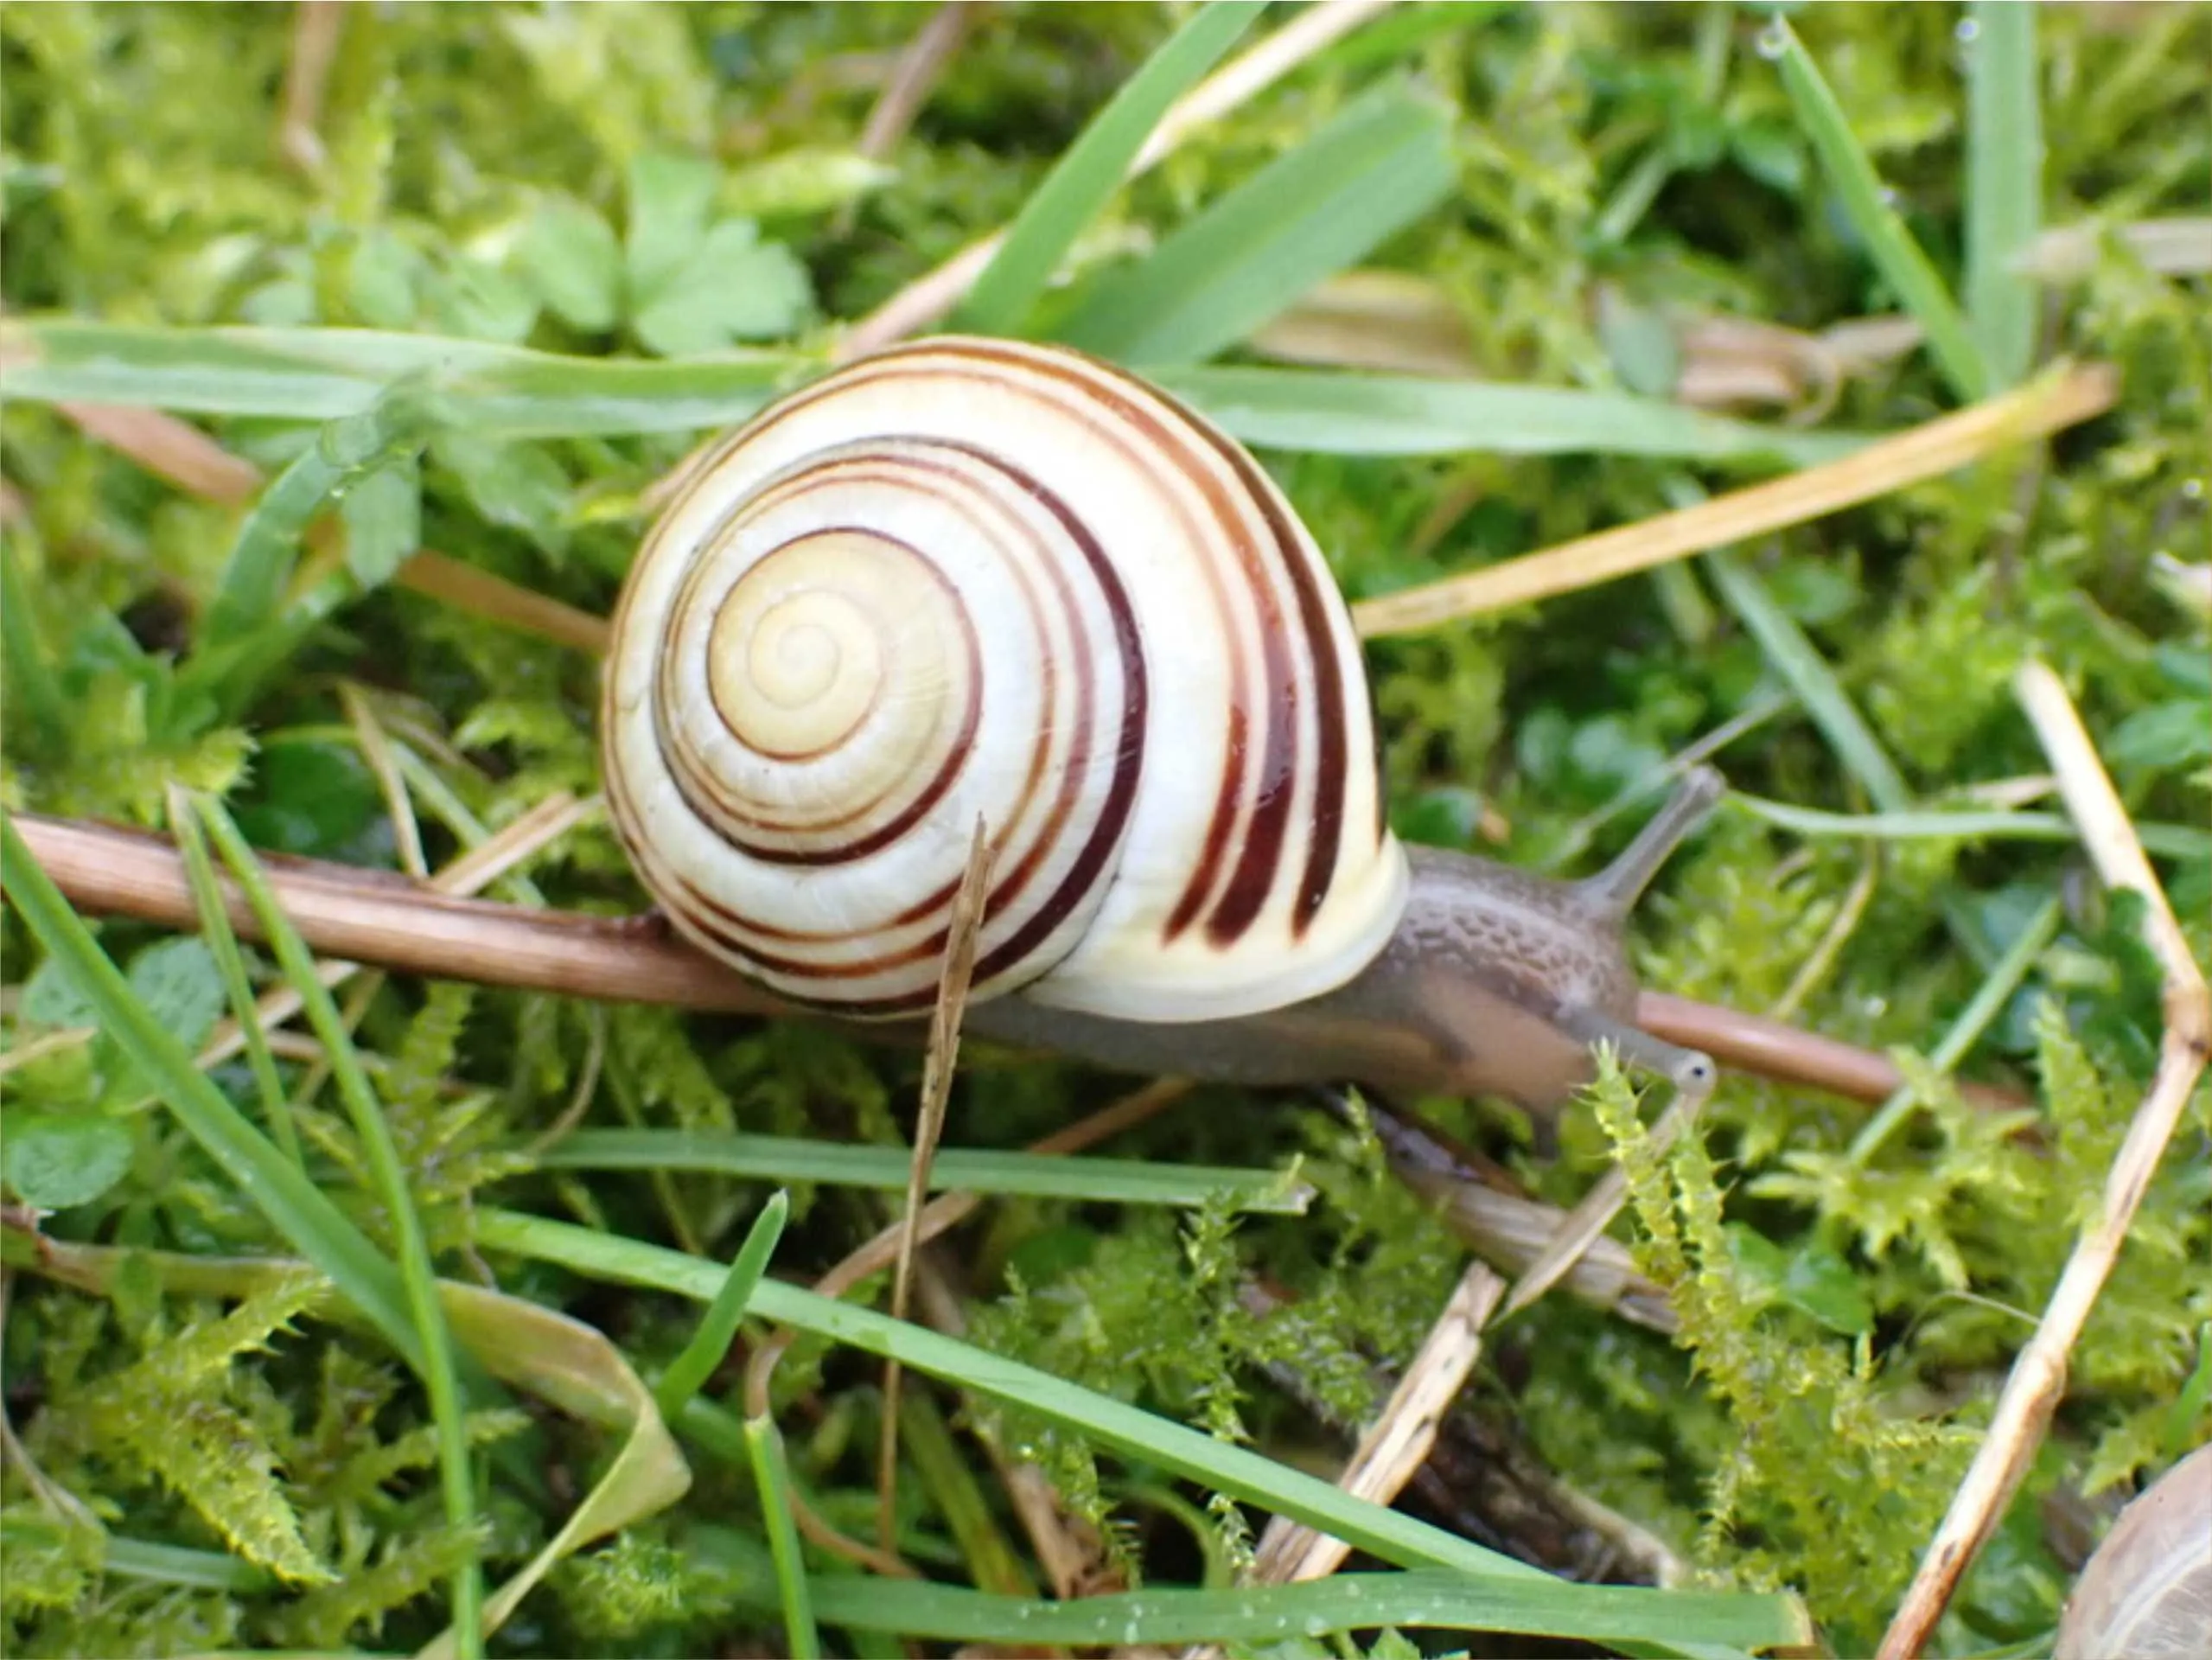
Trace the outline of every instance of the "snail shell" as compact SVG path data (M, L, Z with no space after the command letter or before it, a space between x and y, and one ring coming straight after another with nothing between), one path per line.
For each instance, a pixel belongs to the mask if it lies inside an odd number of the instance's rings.
M2055 1660L2193 1660L2212 1650L2212 1445L2187 1455L2128 1504L2080 1574L2055 1638Z
M1208 422L1146 384L1081 354L1008 342L943 336L858 361L772 405L730 436L698 468L646 541L623 591L605 681L602 739L613 820L638 871L680 932L793 1000L853 1016L897 1016L933 999L951 911L979 817L995 849L971 998L1021 991L1033 1002L1122 1020L1181 1024L1272 1010L1340 986L1383 949L1406 903L1406 857L1383 825L1367 693L1349 616L1312 538L1253 458Z

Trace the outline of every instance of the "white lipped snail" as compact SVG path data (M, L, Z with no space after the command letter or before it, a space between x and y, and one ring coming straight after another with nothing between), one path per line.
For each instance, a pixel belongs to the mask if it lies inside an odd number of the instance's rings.
M1259 1084L1352 1082L1386 1090L1455 1087L1549 1107L1588 1078L1596 1042L1699 1093L1711 1085L1711 1061L1639 1031L1622 923L1650 878L1720 794L1718 774L1692 772L1616 863L1586 881L1559 883L1457 852L1404 846L1385 827L1366 680L1348 610L1310 533L1255 459L1209 422L1128 373L1065 348L941 336L860 359L768 406L701 458L652 530L624 586L605 675L601 740L613 821L645 884L685 938L794 1003L852 1018L908 1017L928 1010L978 817L995 852L966 1023L972 1033L1125 1069Z

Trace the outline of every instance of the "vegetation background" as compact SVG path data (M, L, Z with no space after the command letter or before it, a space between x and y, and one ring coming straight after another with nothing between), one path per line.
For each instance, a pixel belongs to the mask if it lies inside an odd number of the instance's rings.
M1871 1133L1865 1109L1731 1076L1702 1133L1661 1162L1613 1120L1639 1157L1635 1215L1616 1230L1672 1295L1676 1338L1555 1294L1492 1337L1463 1411L1492 1446L1613 1509L1712 1588L1800 1594L1838 1652L1878 1638L2149 1077L2159 1036L2158 972L2085 879L2011 689L2038 656L2079 699L2200 958L2212 956L2212 654L2206 539L2212 379L2202 242L2212 156L2212 13L2189 6L1450 5L1384 8L1106 201L1008 332L1057 334L1153 368L1203 403L1237 386L1248 435L1314 529L1349 597L1390 592L1629 522L2023 382L2062 355L2113 364L2114 407L2047 444L1724 552L1528 607L1374 642L1369 651L1393 823L1536 868L1578 870L1619 847L1670 758L1725 728L1718 758L1741 795L1666 873L1635 950L1647 985L1763 1012L1912 1059L1916 1087ZM265 851L433 866L596 778L590 656L403 573L416 547L604 615L647 519L642 494L707 430L820 362L841 330L975 238L1009 223L1191 10L1127 4L979 7L914 116L881 156L859 136L899 54L928 19L908 5L348 6L311 142L279 143L293 7L14 4L0 13L5 770L10 811L171 823L172 779ZM896 1214L920 1058L814 1029L367 975L277 1050L187 1081L131 1011L199 1045L231 1007L235 965L257 991L298 980L273 954L112 921L97 949L124 970L112 984L57 942L11 849L5 921L6 1408L12 1425L0 1506L7 1651L30 1655L411 1648L480 1619L465 1563L498 1582L554 1540L586 1494L634 1499L622 1526L552 1567L491 1641L514 1655L779 1652L807 1587L833 1651L887 1653L897 1637L1011 1640L972 1606L857 1580L833 1555L778 1565L755 1462L787 1456L791 1480L849 1532L872 1537L879 1365L889 1324L755 1303L806 1327L749 1440L734 1365L703 1391L685 1351L721 1271L685 1280L653 1246L729 1263L777 1191L789 1196L765 1294L807 1282ZM1123 1585L1224 1587L1250 1546L1248 1449L1327 1472L1440 1306L1467 1248L1386 1168L1363 1120L1226 1090L1199 1090L1111 1151L1162 1166L1166 1202L1130 1203L1106 1173L1044 1184L1022 1160L945 1247L968 1345L909 1355L897 1549L941 1586L1035 1598L1047 1584L985 1449L1036 1462ZM2071 1389L2042 1455L1945 1619L1943 1654L2045 1650L2071 1575L2118 1501L2212 1432L2212 1127L2202 1089L2075 1357ZM954 1094L948 1144L1011 1150L1114 1098L1127 1081L971 1047ZM284 485L226 501L150 474L82 405L150 405L184 414ZM1558 1126L1557 1155L1483 1103L1419 1104L1542 1195L1571 1204L1615 1154L1587 1101ZM603 820L586 818L494 891L572 909L622 912L641 902ZM402 344L203 333L231 325L459 338L558 355L487 354L424 393ZM561 1310L605 1335L589 1350L597 1415L549 1381L575 1329L530 1324ZM447 1340L500 1332L526 1375L495 1403ZM2042 1135L1960 1101L1948 1068L2033 1094ZM788 1146L736 1169L731 1133L882 1150L861 1173ZM1215 1628L1278 1654L1340 1651L1272 1606L1269 1626ZM987 1382L1009 1357L1081 1387L1018 1405ZM1277 234L1243 248L1206 219L1256 188ZM341 1289L224 1266L239 1256L310 1257ZM1398 399L1384 420L1344 389L1380 361ZM1181 1640L1140 1606L1091 1640ZM1631 1604L1646 1642L1680 1641L1692 1616ZM1548 428L1498 386L1572 389ZM498 1288L441 1315L425 1274ZM1218 1450L1209 1479L1161 1420L1196 1426ZM1234 1176L1294 1167L1316 1197L1283 1215L1280 1183ZM1838 155L1871 163L1885 194L1854 201ZM1808 62L1833 93L1839 129L1788 72ZM1785 823L1760 802L1861 816ZM1898 285L1909 238L1935 287Z

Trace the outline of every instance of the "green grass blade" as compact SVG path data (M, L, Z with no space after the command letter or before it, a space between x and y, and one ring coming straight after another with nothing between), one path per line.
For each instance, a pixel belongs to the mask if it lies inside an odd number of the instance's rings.
M1775 61L1801 127L1817 154L1870 258L1908 312L1921 324L1938 365L1958 399L1970 402L1987 396L1992 387L1988 365L1941 279L1892 206L1868 155L1853 133L1845 112L1813 60L1786 21L1775 16L1761 30L1760 50Z
M1205 75L1257 19L1264 6L1247 0L1213 0L1156 51L1106 104L1030 197L953 320L954 328L972 333L1011 334L1018 330L1068 251L1114 194L1146 139L1175 100Z
M1731 791L1725 799L1728 806L1743 809L1764 820L1806 836L1894 841L1914 840L2017 841L2065 843L2079 840L2080 828L2063 814L2028 811L1957 811L1936 809L1857 814L1826 812ZM2161 857L2200 860L2212 859L2212 832L2186 825L2138 821L2135 827L2146 851Z
M790 1208L787 1193L781 1190L771 1196L755 1221L694 1335L666 1370L653 1394L663 1420L673 1425L685 1405L704 1386L727 1352L740 1322L782 1235Z
M787 1641L794 1660L818 1660L822 1651L812 1605L812 1592L793 1515L790 1478L783 1440L772 1418L762 1416L746 1420L745 1437L759 1491L765 1527L768 1536Z
M2016 265L2041 231L2043 149L2037 48L2037 9L2035 5L1974 0L1965 21L1968 100L1964 297L1971 329L1997 391L2022 381L2031 367L2037 326L2037 286Z
M244 955L231 924L197 815L180 792L171 790L169 823L193 896L202 937L210 950L237 1022L267 1124L278 1146L294 1165L304 1168L304 1158L287 1093L283 1087L247 976Z
M43 357L7 374L10 395L143 405L182 411L326 421L367 409L395 376L436 358L421 348L457 343L497 367L440 380L437 393L455 425L513 437L682 430L716 426L750 413L813 364L796 356L655 364L565 357L417 336L335 329L137 330L85 323L0 324L0 343L16 331L39 345ZM1351 455L1617 453L1706 461L1775 459L1802 466L1845 455L1868 440L1860 434L1807 432L1711 416L1661 401L1608 393L1306 370L1245 367L1178 367L1155 375L1246 442L1277 449Z
M189 1052L157 1024L30 852L10 817L0 810L0 884L47 953L66 964L72 979L98 1011L101 1024L211 1159L236 1184L291 1248L323 1273L410 1363L420 1363L422 1350L398 1271L326 1196L197 1070Z
M1628 393L1334 371L1212 366L1160 369L1151 377L1248 444L1272 450L1356 456L1423 456L1476 451L1496 455L1606 454L1704 461L1778 461L1802 467L1847 455L1871 440L1865 435L1804 431L1737 421Z
M758 1316L859 1348L994 1398L1013 1401L1127 1456L1304 1522L1391 1563L1450 1568L1488 1584L1513 1580L1543 1586L1550 1598L1552 1628L1567 1633L1597 1629L1606 1617L1584 1609L1590 1587L1553 1580L1534 1568L1390 1510L1353 1497L1325 1481L1008 1359L865 1308L831 1299L770 1280L760 1286L753 1310ZM478 1245L567 1267L576 1273L709 1300L722 1281L718 1267L684 1254L514 1211L485 1210L478 1214ZM1745 1603L1762 1606L1768 1628L1779 1633L1806 1631L1802 1609L1794 1598L1752 1595ZM1670 1639L1689 1644L1716 1635L1692 1622L1668 1619Z
M1235 1211L1299 1215L1309 1207L1310 1190L1278 1172L1169 1165L1143 1160L1051 1157L985 1149L949 1149L936 1155L930 1177L931 1189L1184 1208L1223 1204ZM756 1134L641 1128L607 1128L576 1131L544 1152L541 1168L681 1172L734 1176L787 1184L814 1183L902 1191L907 1184L911 1155L897 1147L850 1145Z
M736 350L673 361L567 356L445 336L346 329L275 328L162 329L40 317L0 322L0 360L10 361L0 386L7 397L30 401L80 400L211 414L327 422L364 412L392 382L417 373L428 377L457 425L475 432L507 437L689 431L722 426L750 413L819 360L798 353Z
M1722 596L1845 767L1877 805L1887 813L1903 813L1912 806L1912 794L1896 767L1826 661L1759 579L1731 550L1720 549L1702 556L1706 570Z
M1106 273L1055 334L1069 343L1126 363L1149 367L1202 361L1247 335L1323 279L1355 263L1447 196L1455 182L1447 108L1399 87L1386 86L1355 100L1322 129L1170 234L1149 258L1129 268Z
M8 698L29 718L36 743L43 752L60 744L67 731L66 706L54 671L39 636L27 585L18 567L16 541L12 536L0 542L0 671L3 671Z
M2064 914L2057 897L2046 898L1985 977L1975 993L1956 1016L1929 1057L1931 1063L1942 1074L1952 1071L2005 1009L2057 933ZM1909 1087L1896 1090L1862 1127L1848 1149L1852 1164L1865 1165L1919 1103Z
M818 1577L812 1587L816 1615L830 1625L972 1644L1010 1643L1106 1648L1227 1643L1264 1644L1365 1628L1432 1629L1572 1638L1598 1643L1642 1638L1656 1629L1697 1631L1709 1641L1742 1650L1786 1643L1794 1625L1777 1613L1777 1600L1735 1593L1593 1586L1576 1587L1571 1617L1556 1582L1470 1579L1428 1568L1400 1573L1342 1573L1317 1581L1220 1590L1159 1588L1056 1601L994 1596L960 1587L875 1578Z
M323 1047L326 1062L354 1129L395 1240L405 1293L422 1359L417 1369L429 1398L437 1441L442 1498L448 1525L465 1534L476 1526L475 1484L452 1338L439 1295L436 1270L399 1152L334 1000L317 974L316 962L262 876L249 845L219 804L201 797L195 801L204 827L243 891L277 961L302 1001L303 1012ZM457 1570L454 1582L452 1618L456 1651L464 1660L481 1660L483 1591L479 1565L472 1557Z
M392 460L421 447L440 422L442 411L419 382L404 380L378 397L369 409L327 425L310 448L292 461L263 494L240 528L203 618L198 642L203 648L220 648L275 622L302 539L309 524L334 497Z

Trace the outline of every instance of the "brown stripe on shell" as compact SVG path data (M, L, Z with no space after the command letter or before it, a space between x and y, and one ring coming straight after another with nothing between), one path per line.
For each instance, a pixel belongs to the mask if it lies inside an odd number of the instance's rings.
M1311 663L1317 737L1316 789L1306 864L1292 911L1292 936L1302 937L1323 903L1339 868L1348 754L1342 719L1344 676L1324 597L1300 545L1299 530L1271 483L1252 457L1215 429L1194 418L1196 427L1240 478L1266 520L1290 576ZM1213 926L1224 924L1223 914L1217 910Z
M1221 534L1218 540L1233 552L1260 612L1264 712L1258 784L1250 826L1239 845L1238 821L1250 768L1248 665L1210 562L1200 561L1215 591L1223 642L1232 653L1233 698L1229 746L1221 785L1196 867L1170 916L1164 938L1176 939L1214 892L1225 861L1231 864L1230 886L1208 920L1208 936L1217 944L1231 943L1246 929L1276 881L1297 783L1296 681L1265 564L1245 533L1231 494L1208 468L1184 464L1175 469L1199 492ZM1178 462L1201 454L1189 434L1211 440L1205 427L1143 381L1099 359L1072 352L1097 378L1086 380L1056 362L1036 361L1017 350L974 341L962 345L962 354L1012 365L1098 399L1157 446L1157 456L1137 456L1128 444L1075 406L1063 406L1097 435L1142 466L1162 457ZM1189 431L1181 431L1145 401L1185 418ZM1195 546L1206 546L1189 525Z

